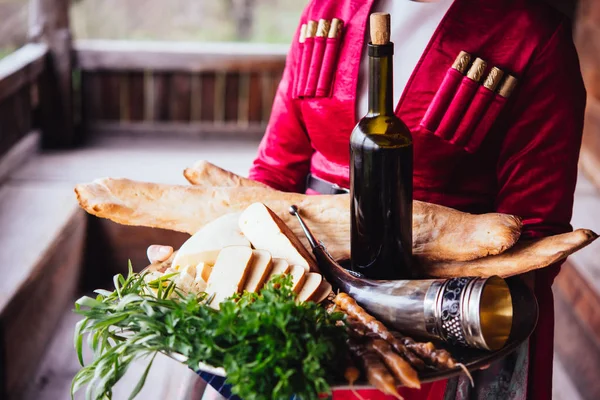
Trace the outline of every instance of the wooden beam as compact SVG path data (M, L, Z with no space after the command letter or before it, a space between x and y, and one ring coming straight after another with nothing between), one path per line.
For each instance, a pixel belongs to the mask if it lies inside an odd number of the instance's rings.
M72 103L72 60L71 56L72 40L69 25L69 0L30 0L29 37L31 41L46 44L49 50L49 64L40 82L40 125L43 135L43 144L47 147L65 147L73 145L75 140L73 128Z
M75 57L78 68L87 71L101 70L122 71L138 71L149 70L161 72L191 72L236 70L283 70L288 49L287 45L239 43L200 43L178 42L157 42L113 40L78 40L74 42Z
M39 147L41 134L38 130L30 132L11 147L11 149L0 158L0 185L9 179L9 176L27 160L37 152Z
M229 138L256 140L262 137L266 128L266 124L260 123L249 123L246 125L241 125L237 122L224 122L220 123L196 121L186 122L162 122L158 121L138 122L100 122L91 122L86 129L86 133L92 136L119 136L140 137L144 136L149 137L153 136L168 137Z
M0 61L0 101L1 101L13 94L23 87L35 81L44 70L45 62L45 57L48 51L48 47L44 44L37 44L31 43L22 47L1 60Z

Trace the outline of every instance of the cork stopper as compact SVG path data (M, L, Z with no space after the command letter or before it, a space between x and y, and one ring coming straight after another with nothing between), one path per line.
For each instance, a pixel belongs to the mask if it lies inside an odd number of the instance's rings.
M498 94L503 97L506 98L510 97L512 93L518 82L518 81L515 77L511 75L507 75L503 82L502 83L498 91Z
M476 58L469 70L468 69L467 77L472 80L476 82L479 82L482 78L486 68L487 64L485 61L479 58Z
M328 38L339 38L341 35L342 30L343 26L343 21L339 19L335 18L333 18L331 22L330 28L328 34Z
M471 55L465 51L461 51L455 60L452 66L452 68L463 74L466 72L471 60Z
M302 24L300 29L299 42L300 43L304 43L306 38L307 28L307 24Z
M374 45L384 45L390 42L390 13L385 13L377 12L370 15L370 31L371 43Z
M483 84L483 86L491 91L495 91L503 77L504 73L503 71L496 67L493 67L487 76Z
M307 25L306 38L308 38L315 37L317 29L317 22L313 20L310 20Z

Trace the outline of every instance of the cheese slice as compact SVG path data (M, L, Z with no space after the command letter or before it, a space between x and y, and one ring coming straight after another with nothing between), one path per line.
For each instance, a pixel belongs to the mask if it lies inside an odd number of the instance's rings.
M290 271L291 276L292 274L292 290L297 293L299 292L302 287L307 276L306 270L303 266L297 265L292 265Z
M283 274L287 274L290 270L290 266L288 262L286 260L282 259L273 259L273 263L271 271L268 280L272 279L274 276Z
M301 302L308 301L314 294L319 288L322 281L322 277L320 274L311 272L307 274L306 278L302 287L298 293L297 301Z
M217 258L207 283L206 292L209 296L214 296L210 304L214 308L218 309L220 303L224 300L241 291L249 274L253 256L253 252L251 248L243 246L230 246L222 249Z
M196 266L188 266L179 269L179 274L173 277L173 280L178 288L182 290L186 293L190 293L194 292L195 281L196 275Z
M174 268L180 267L195 266L200 262L211 265L214 265L221 249L228 246L240 246L251 247L250 242L244 236L240 230L238 224L240 213L235 213L231 214L227 214L208 223L186 241L181 247L174 258L172 264Z
M318 289L309 300L309 301L313 301L316 303L320 303L324 301L329 295L332 291L332 287L330 283L323 279Z
M294 234L280 218L266 206L261 203L253 203L242 212L239 221L239 228L255 249L261 249L269 251L274 258L283 258L291 264L302 266L313 271L318 271L316 263L308 251Z
M254 293L260 290L270 273L272 268L272 258L270 253L264 250L253 250L253 258L248 278L244 286L244 290Z
M205 282L207 282L211 274L213 266L210 264L202 262L198 264L196 268L197 272L197 280L199 279Z

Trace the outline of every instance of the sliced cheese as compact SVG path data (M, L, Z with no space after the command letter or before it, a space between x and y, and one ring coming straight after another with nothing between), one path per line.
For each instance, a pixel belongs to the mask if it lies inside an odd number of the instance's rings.
M200 262L197 266L197 279L201 279L205 282L207 282L211 274L213 266L210 264ZM200 274L198 276L198 270L200 270Z
M214 308L219 308L219 304L224 300L241 291L249 273L253 257L253 252L251 248L243 246L230 246L222 249L217 258L207 283L206 292L209 296L214 296L210 304Z
M243 289L253 293L260 290L270 273L272 268L272 258L270 253L264 250L253 250L253 260L250 269L249 275Z
M252 244L255 249L261 249L269 251L274 258L282 258L294 265L300 265L313 271L318 271L315 260L294 234L277 215L262 203L255 203L247 207L241 215L239 221L239 226L241 231Z
M308 301L314 294L319 288L322 281L322 277L320 274L311 272L307 274L306 278L299 292L298 291L297 301L301 302Z
M282 259L273 259L273 263L271 271L268 280L272 279L274 276L283 274L287 274L290 270L290 266L288 262L286 260Z
M221 249L228 246L241 246L250 247L250 242L244 236L240 230L238 224L240 213L234 213L225 215L210 222L203 227L186 241L181 247L174 258L172 264L173 267L180 267L195 266L201 262L212 265L214 265Z
M319 288L312 297L313 298L309 298L310 301L314 301L316 303L320 303L324 301L329 295L332 291L332 286L327 281L323 279L319 287Z
M299 292L303 285L307 275L306 269L302 266L296 265L292 265L290 271L291 276L292 274L292 289L295 293Z
M196 274L196 266L188 266L179 269L179 274L173 277L173 279L177 287L187 293L193 292L194 290Z

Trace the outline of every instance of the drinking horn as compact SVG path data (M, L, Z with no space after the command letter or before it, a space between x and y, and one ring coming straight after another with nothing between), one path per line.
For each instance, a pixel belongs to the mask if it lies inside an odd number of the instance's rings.
M296 216L317 260L321 272L333 286L351 296L366 310L384 323L404 333L425 338L432 338L459 345L488 350L497 350L504 346L510 336L513 319L513 304L509 287L504 279L494 276L488 278L468 277L445 279L410 280L372 280L364 278L361 274L344 268L333 259L321 242L317 241L303 220L297 207L291 205L289 213Z

